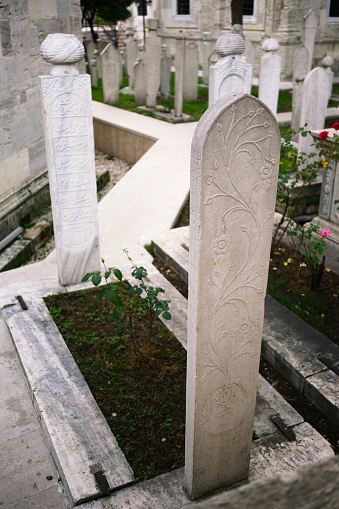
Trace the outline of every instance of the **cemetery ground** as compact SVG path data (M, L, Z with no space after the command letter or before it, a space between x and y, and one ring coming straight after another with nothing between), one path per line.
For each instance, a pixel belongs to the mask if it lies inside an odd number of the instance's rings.
M196 102L183 102L183 113L191 116L193 121L198 121L201 117L208 107L208 87L203 85L202 78L199 76L198 99ZM119 95L119 102L116 106L124 109L148 116L155 117L154 113L140 109L139 107L135 105L134 95L121 93ZM291 111L292 107L292 95L291 91L285 90L280 90L278 101L278 113ZM172 71L171 76L170 99L167 101L160 97L157 100L157 105L169 110L174 109L174 83L175 73ZM93 100L104 103L104 99L101 79L98 79L98 87L92 87L92 96ZM128 81L124 73L121 89L122 89L128 86ZM253 86L251 92L253 96L258 97L258 86Z
M149 324L147 314L136 302L129 304L124 300L126 307L117 324L108 318L113 306L108 300L96 299L97 289L93 290L54 295L45 299L50 311L96 400L135 473L136 480L141 481L184 466L185 406L186 352L182 346L159 320L155 327L151 356L143 360L134 353L126 316L132 309L137 340L141 349L147 350L147 336ZM272 249L268 289L270 294L332 340L335 344L339 345L339 326L338 309L339 277L326 269L322 285L324 289L317 292L310 291L308 276L297 253L289 246L284 244ZM339 429L333 422L293 388L290 383L262 358L259 372L309 423L329 441L335 453L339 454ZM187 299L187 285L167 266L155 257L154 265ZM187 207L183 211L178 225L186 224L188 218Z

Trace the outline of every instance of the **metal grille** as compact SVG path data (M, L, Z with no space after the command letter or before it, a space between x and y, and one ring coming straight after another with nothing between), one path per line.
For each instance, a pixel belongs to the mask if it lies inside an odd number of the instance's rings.
M330 6L329 13L329 17L339 17L339 0L330 0Z
M244 0L243 7L243 15L247 15L252 16L254 13L254 0Z
M189 15L190 13L190 0L177 0L177 14L180 15Z

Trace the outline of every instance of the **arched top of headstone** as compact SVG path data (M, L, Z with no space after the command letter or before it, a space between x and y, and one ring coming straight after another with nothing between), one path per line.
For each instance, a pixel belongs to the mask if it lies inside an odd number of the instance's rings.
M149 30L153 31L158 29L159 27L159 20L156 18L148 18L146 21L146 25Z
M334 61L333 57L329 56L327 56L323 58L321 62L321 65L326 68L330 68L334 65Z
M242 25L238 24L234 24L231 29L231 33L240 35L243 39L245 39L243 31L243 29Z
M231 33L232 34L227 34L221 35L218 39L216 43L215 48L216 53L222 56L232 55L239 55L243 53L245 49L245 42L243 38L239 34L235 34Z
M56 65L65 65L74 64L82 60L85 54L85 49L82 43L77 39L75 35L71 34L56 33L54 34L49 34L41 45L40 50L41 57L47 62Z
M262 49L267 52L275 52L280 48L279 43L276 39L270 38L266 39L265 39L262 44Z

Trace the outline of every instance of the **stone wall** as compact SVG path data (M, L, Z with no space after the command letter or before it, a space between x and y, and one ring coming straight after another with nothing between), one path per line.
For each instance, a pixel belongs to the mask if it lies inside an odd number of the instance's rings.
M339 73L339 40L338 21L327 18L326 11L327 2L318 0L255 0L253 16L244 16L243 21L244 35L253 43L255 50L254 76L258 77L260 72L261 44L264 35L277 39L280 45L279 55L282 59L282 79L292 77L293 54L302 41L304 36L304 16L313 8L319 21L316 33L313 61L316 66L326 54L335 58L335 71ZM181 16L175 16L175 0L153 0L152 9L148 9L148 16L159 18L160 26L158 33L163 39L163 44L167 44L172 57L174 56L175 46L175 38L181 29L187 40L197 41L200 47L200 62L202 66L202 33L210 32L212 48L220 35L222 27L231 30L230 0L191 0L191 15ZM139 38L141 33L142 18L133 12L133 25Z
M29 216L50 202L49 196L46 157L45 152L39 82L39 75L48 74L51 66L40 58L40 45L49 33L61 32L74 34L82 41L80 0L1 0L0 5L0 240L18 225L24 216Z

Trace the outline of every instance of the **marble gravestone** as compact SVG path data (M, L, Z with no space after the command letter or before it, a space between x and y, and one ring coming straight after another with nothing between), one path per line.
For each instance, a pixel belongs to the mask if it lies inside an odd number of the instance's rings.
M183 116L183 92L184 70L184 64L185 42L185 38L182 31L180 31L176 38L175 55L175 107L174 114L177 119Z
M261 63L259 83L259 99L263 101L270 109L275 116L277 112L281 67L281 57L276 54L279 48L279 44L277 40L272 38L270 38L263 41L262 48L265 53L261 59Z
M184 101L189 102L193 102L197 101L198 95L198 82L199 60L199 52L197 43L191 41L186 44L185 48L184 67L184 86L183 97Z
M90 62L90 66L91 82L92 87L97 87L98 85L99 71L98 72L99 67L98 63L99 57L99 53L97 49L95 49L93 53L93 57Z
M204 32L203 34L202 55L202 62L203 80L203 84L207 86L208 86L209 82L209 60L211 52L211 33L209 32Z
M245 57L241 56L245 48L245 43L241 35L235 33L231 33L220 36L216 43L215 50L220 57L216 64L210 67L209 90L209 107L220 98L225 95L235 92L251 93L251 81L252 71L251 66L244 61Z
M319 210L319 215L312 219L312 223L320 227L321 231L330 227L331 234L328 240L339 245L339 165L339 161L334 159L329 159L328 162L331 169L324 170L321 190ZM332 128L327 130L329 137L321 142L329 147L335 140L334 136L338 136L338 132ZM314 132L313 130L312 135L315 142L319 142L319 137L320 131Z
M62 34L47 35L41 46L41 55L44 60L53 64L50 75L40 77L44 119L45 138L48 166L59 280L61 285L78 284L87 272L100 270L100 262L94 148L93 127L91 108L91 84L89 75L79 75L74 64L84 57L84 47L74 35Z
M321 64L322 66L325 70L327 74L328 78L328 98L329 100L332 94L332 90L334 77L334 73L332 70L333 64L334 66L334 61L333 57L329 56L327 56L322 59Z
M191 157L191 198L188 323L185 486L190 497L194 499L247 478L251 449L265 300L280 154L280 132L275 117L261 101L246 94L231 94L222 98L208 109L199 122L193 137Z
M157 30L159 21L155 18L150 18L146 20L149 33L146 44L145 67L146 65L146 106L150 108L155 108L156 104L156 100L160 85L161 74L160 73L161 67L160 63L161 55L161 39L157 35Z
M118 103L119 99L120 76L121 68L121 63L120 61L121 57L119 53L114 46L110 43L108 43L100 55L101 64L102 80L102 85L105 103L110 105L114 105Z
M146 104L146 76L145 72L144 51L144 45L138 45L138 57L134 65L134 77L135 99L135 104L139 106Z
M309 72L312 68L313 57L315 41L316 33L318 26L319 22L318 17L314 10L315 9L310 9L304 17L304 43L308 51L308 65L307 72Z
M128 79L129 87L132 91L134 88L134 65L136 61L137 57L137 47L136 42L133 37L133 29L127 29L126 31L127 39L125 49L125 56L126 70Z
M300 118L300 126L302 127L307 123L306 130L318 130L323 128L325 123L326 113L328 101L328 77L326 71L318 66L308 73L304 82L302 102ZM313 145L313 138L308 134L305 138L299 134L298 143L298 153L304 153L307 157L311 152L315 152Z
M171 77L171 59L167 53L167 45L161 45L161 76L160 89L161 95L165 100L169 100L170 91Z
M295 53L293 65L293 87L292 106L292 110L291 129L296 130L300 127L300 116L302 100L303 88L304 80L308 70L309 52L305 45L300 45L297 49Z

